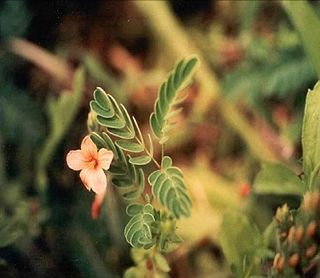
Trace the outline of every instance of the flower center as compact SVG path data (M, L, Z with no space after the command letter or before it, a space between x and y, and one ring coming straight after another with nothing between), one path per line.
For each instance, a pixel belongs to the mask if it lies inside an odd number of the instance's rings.
M91 168L96 169L98 167L98 163L99 164L97 159L93 158L89 161L91 162L88 162L88 166Z

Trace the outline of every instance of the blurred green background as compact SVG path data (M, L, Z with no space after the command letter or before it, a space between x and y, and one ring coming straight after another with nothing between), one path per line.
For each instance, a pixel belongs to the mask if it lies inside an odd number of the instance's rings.
M201 65L183 108L183 114L177 120L178 128L174 130L167 151L184 171L194 208L190 219L181 221L178 232L185 240L181 247L167 258L172 268L171 277L232 277L222 251L218 236L224 213L231 210L244 211L261 231L268 225L276 208L283 202L283 195L271 196L270 192L256 192L252 186L261 161L283 161L298 173L301 154L300 138L305 94L315 84L320 70L318 60L312 56L318 49L320 26L317 16L320 10L319 2L314 1L305 9L274 1L119 1L60 1L2 0L0 6L0 277L120 277L126 268L132 265L128 246L123 237L123 229L127 219L123 202L115 189L109 186L106 200L99 221L91 220L90 209L94 196L85 190L77 174L66 167L65 157L68 150L78 148L82 139L88 132L86 126L89 104L94 88L100 86L126 106L137 119L145 132L149 132L148 117L152 111L158 88L174 65L176 60L194 53L200 57ZM287 199L292 206L298 206L299 197L290 195ZM314 17L308 15L308 7L312 9ZM309 28L313 33L303 32Z

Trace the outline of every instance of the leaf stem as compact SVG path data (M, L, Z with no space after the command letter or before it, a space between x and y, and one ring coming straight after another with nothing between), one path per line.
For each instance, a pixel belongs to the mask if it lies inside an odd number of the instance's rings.
M161 162L164 156L164 144L161 144Z

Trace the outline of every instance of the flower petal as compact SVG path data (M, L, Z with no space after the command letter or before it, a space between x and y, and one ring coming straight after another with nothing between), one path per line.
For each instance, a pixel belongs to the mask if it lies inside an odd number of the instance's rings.
M73 170L78 171L86 167L86 163L85 158L81 150L73 150L69 151L66 157L67 166Z
M86 189L90 191L91 190L91 186L89 184L88 179L88 175L89 175L91 174L87 172L91 169L87 168L84 168L80 173L80 177L83 184L86 188Z
M82 141L81 146L81 150L84 154L89 160L93 158L91 157L96 158L97 156L97 148L93 141L91 140L90 136L86 136Z
M97 194L101 194L106 190L107 182L106 176L101 168L96 169L92 168L84 168L80 173L80 177L83 183L88 190L92 190Z
M108 170L112 161L114 154L113 156L113 152L104 148L101 148L98 153L98 160L100 165L104 170Z

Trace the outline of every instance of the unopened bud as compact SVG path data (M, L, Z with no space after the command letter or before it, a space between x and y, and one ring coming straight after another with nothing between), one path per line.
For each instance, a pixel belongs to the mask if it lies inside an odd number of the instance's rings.
M304 211L308 212L309 211L310 211L312 204L311 205L312 201L312 196L310 192L307 192L304 197L303 207Z
M299 226L296 230L296 234L295 232L296 238L296 243L299 244L302 240L303 235L304 231L302 226Z
M279 259L277 267L278 272L282 272L284 268L285 260L285 259L282 255Z
M87 126L90 132L94 132L97 131L98 127L97 120L97 114L94 112L90 111L88 115L87 122Z
M295 227L293 226L289 229L288 238L287 236L288 244L291 245L294 239L295 233Z
M299 255L296 253L292 255L291 256L288 261L288 265L293 268L295 268L297 265L299 261Z
M289 209L287 205L288 204L285 204L281 207L277 208L277 210L275 216L276 221L279 223L283 222L288 216L289 214Z
M306 230L306 235L311 238L314 237L317 231L317 225L315 221L313 221L309 223Z
M285 260L285 258L278 253L277 253L274 258L273 264L273 268L275 268L278 272L282 272L284 268Z
M273 263L273 268L277 268L278 263L281 256L279 253L277 253L274 258Z
M317 210L319 206L319 198L320 200L319 192L314 192L313 195L312 202L314 210Z
M305 255L307 258L311 258L316 254L317 250L318 249L316 244L313 244L306 250Z

